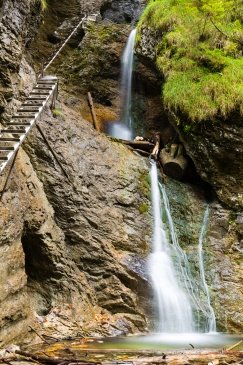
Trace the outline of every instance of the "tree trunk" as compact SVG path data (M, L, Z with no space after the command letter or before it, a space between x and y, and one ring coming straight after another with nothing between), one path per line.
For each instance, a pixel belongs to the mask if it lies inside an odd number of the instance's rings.
M165 148L161 150L159 157L165 174L175 179L180 180L181 180L184 174L185 170L187 166L187 161L185 157L182 154L183 149L181 145L177 145L173 144L169 150Z

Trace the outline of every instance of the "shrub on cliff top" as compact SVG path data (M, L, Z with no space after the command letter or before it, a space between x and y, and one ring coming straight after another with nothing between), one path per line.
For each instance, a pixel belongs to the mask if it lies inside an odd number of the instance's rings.
M243 60L242 56L243 40L243 0L150 0L139 23L138 28L140 32L143 26L151 27L157 31L158 41L156 51L156 60L157 66L165 78L162 93L163 100L168 109L174 111L179 111L184 114L193 122L198 122L209 119L214 120L217 116L226 117L234 110L239 108L243 115Z

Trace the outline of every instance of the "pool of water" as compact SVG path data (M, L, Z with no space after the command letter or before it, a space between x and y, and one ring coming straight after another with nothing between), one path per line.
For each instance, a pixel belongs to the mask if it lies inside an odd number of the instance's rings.
M241 341L242 337L240 336L215 333L208 333L204 334L196 333L182 333L178 334L166 333L152 333L154 334L142 335L137 335L122 337L92 338L84 338L66 341L58 342L40 347L38 347L38 351L44 351L47 355L66 357L70 355L78 357L85 353L90 355L93 354L114 354L133 354L141 352L141 353L154 354L165 351L188 350L202 350L206 349L215 350L219 350L228 349L237 343ZM243 349L243 345L242 342L234 349L238 351Z
M134 350L147 350L192 349L192 348L199 349L207 348L216 349L230 347L241 340L240 336L231 335L215 333L208 333L204 334L196 333L182 333L178 334L168 333L162 333L156 334L132 336L94 339L87 339L86 344L87 348L93 349ZM80 343L74 341L72 345L74 347Z

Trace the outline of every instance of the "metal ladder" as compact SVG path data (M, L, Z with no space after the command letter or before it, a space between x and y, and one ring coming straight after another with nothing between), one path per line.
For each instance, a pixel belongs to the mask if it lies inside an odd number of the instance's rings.
M52 96L52 104L54 105L58 90L58 79L54 76L44 76L39 78L37 83L31 92L28 97L17 111L0 131L0 174L2 174L5 169L14 158L19 148L26 138L38 119L43 109Z
M79 27L85 22L87 17L85 15L78 23L71 32L51 58L44 66L42 70L42 74L39 78L36 85L28 97L8 123L7 122L5 127L0 130L0 176L10 163L14 164L19 148L24 141L39 117L43 109L51 97L52 95L54 103L57 96L58 90L58 80L56 76L43 76L44 72L53 62ZM62 169L66 176L68 176L63 169ZM38 125L37 127L40 132L40 128ZM57 158L52 150L53 155ZM60 162L59 164L61 168Z

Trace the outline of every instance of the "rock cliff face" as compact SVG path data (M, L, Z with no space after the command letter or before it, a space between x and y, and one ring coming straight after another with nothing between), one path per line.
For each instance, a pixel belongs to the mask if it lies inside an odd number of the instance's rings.
M0 35L1 53L0 64L1 68L0 81L0 88L1 92L0 101L0 113L6 112L6 108L11 110L11 105L15 105L19 99L29 92L31 87L31 78L34 76L25 59L25 48L34 36L38 30L40 6L40 1L28 0L20 2L16 1L8 1L6 0L2 2L0 12ZM21 77L24 73L26 78L30 76L30 80L28 80L28 85L23 85Z
M242 320L242 288L241 284L242 270L240 266L242 251L241 247L242 233L242 223L240 214L235 214L224 207L217 201L209 203L209 217L206 234L203 244L203 255L206 277L206 281L209 287L212 304L216 314L217 330L224 332L240 332ZM169 179L166 183L166 189L170 204L172 216L178 237L179 242L182 248L187 251L191 270L196 283L200 284L198 254L198 243L205 210L207 205L203 190ZM201 299L204 300L202 295Z
M59 329L64 335L100 331L100 333L123 333L146 328L145 309L142 298L147 281L146 276L141 270L142 262L148 250L148 244L151 233L148 213L147 186L147 165L124 148L93 132L92 127L67 106L63 105L61 115L57 120L49 114L42 120L44 131L46 122L47 135L62 156L61 160L70 177L71 182L67 181L57 167L48 150L37 136L32 136L28 149L32 161L32 165L23 150L19 155L9 187L3 196L0 208L2 221L1 230L1 250L4 261L1 267L1 309L1 321L0 340L1 346L11 341L19 341L25 337L31 326L38 326L46 332L52 333ZM26 43L30 42L28 35L37 31L37 23L33 24L34 18L40 11L40 2L15 3L14 12L7 12L12 5L5 1L1 10L2 22L1 43L3 47L1 77L4 92L1 107L5 114L6 119L31 89L35 80L35 74L24 58ZM77 4L69 5L62 17L77 15ZM71 96L66 100L69 107L78 106L79 99ZM56 133L56 123L60 123L60 135ZM6 177L5 173L1 178L2 188Z
M46 333L58 335L58 330L67 335L75 335L83 331L106 333L124 333L136 330L143 330L146 326L145 313L146 309L142 299L146 294L147 279L140 267L148 252L148 245L151 233L148 215L141 207L148 206L147 197L146 164L123 147L111 142L105 137L97 135L89 124L63 105L63 115L57 119L48 114L43 117L41 125L50 142L55 149L63 166L69 175L70 181L66 180L39 136L31 135L27 150L36 173L23 151L20 155L13 178L1 204L2 229L1 234L1 247L4 263L1 268L1 305L5 308L1 316L1 345L21 335L28 328L27 324L44 326ZM36 172L44 185L37 179Z

